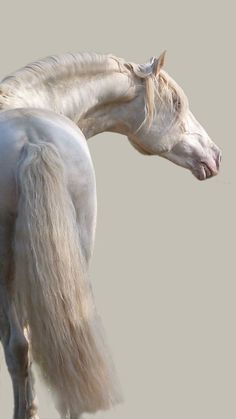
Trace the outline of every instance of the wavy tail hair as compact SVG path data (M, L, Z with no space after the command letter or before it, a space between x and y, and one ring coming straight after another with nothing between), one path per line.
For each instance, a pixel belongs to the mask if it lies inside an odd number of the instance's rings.
M30 342L33 358L39 366L43 376L54 392L60 412L65 415L69 412L76 414L108 409L121 400L118 383L112 362L104 340L103 328L95 308L93 296L87 273L87 267L82 255L75 209L67 187L62 161L56 149L52 144L42 142L37 144L28 144L23 151L18 170L19 199L15 235L14 251L15 255L15 278L18 312L28 322L30 333Z

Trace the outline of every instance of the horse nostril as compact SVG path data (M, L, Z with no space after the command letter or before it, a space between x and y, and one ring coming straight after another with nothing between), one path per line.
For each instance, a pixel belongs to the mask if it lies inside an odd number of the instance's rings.
M222 159L222 152L219 150L217 158L217 168L219 169L220 164Z

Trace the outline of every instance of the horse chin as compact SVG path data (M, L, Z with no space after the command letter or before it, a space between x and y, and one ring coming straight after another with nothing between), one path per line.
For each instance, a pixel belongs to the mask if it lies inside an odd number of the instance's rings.
M196 171L192 170L192 173L197 179L203 181L201 180L206 180L207 177L206 176L205 172L201 170L200 172L200 170Z
M191 170L192 174L199 180L205 180L214 176L218 173L218 170L216 170L206 163L205 162L201 162L198 166Z

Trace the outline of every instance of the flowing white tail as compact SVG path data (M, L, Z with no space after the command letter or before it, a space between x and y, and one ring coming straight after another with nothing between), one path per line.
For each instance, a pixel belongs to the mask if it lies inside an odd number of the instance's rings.
M61 412L75 412L76 414L106 409L120 401L119 387L109 353L104 342L103 329L94 304L94 300L87 273L87 267L82 255L75 209L67 187L62 160L54 146L45 142L25 146L18 169L19 198L14 247L15 257L15 279L18 310L29 325L33 358L39 366L46 381L55 392Z

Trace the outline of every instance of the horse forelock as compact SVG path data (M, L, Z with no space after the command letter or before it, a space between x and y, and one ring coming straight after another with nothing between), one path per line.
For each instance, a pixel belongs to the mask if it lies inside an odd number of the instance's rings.
M157 94L163 107L172 114L171 126L177 123L182 123L188 107L188 101L186 96L180 86L162 69L158 75L153 74L152 61L144 64L136 64L131 62L125 63L124 60L115 58L121 61L122 65L130 71L134 73L136 77L140 78L144 84L145 90L145 116L144 120L140 126L139 130L146 122L148 127L150 127L156 114L156 105L155 98Z
M171 127L176 124L182 123L185 115L188 108L188 101L186 96L180 86L163 70L156 76L152 74L148 74L144 79L145 87L145 119L142 124L143 125L146 121L149 128L152 123L156 113L156 103L155 98L157 94L159 96L160 102L159 112L164 106L164 110L169 112L172 116Z

